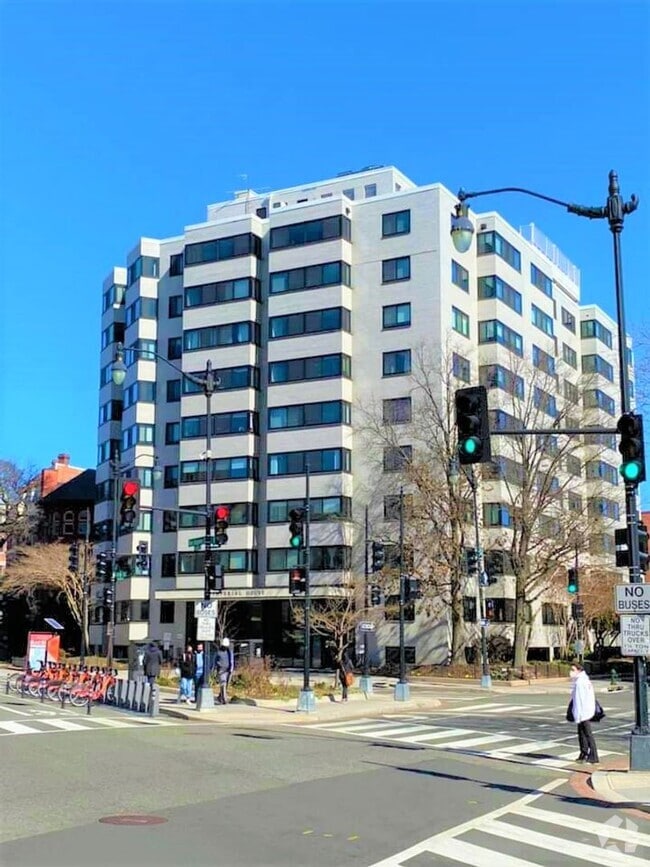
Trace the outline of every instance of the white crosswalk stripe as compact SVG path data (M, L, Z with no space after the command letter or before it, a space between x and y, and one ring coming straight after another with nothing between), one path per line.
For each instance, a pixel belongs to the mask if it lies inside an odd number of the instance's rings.
M375 863L370 867L404 867L420 857L439 856L446 860L476 867L483 867L487 864L497 864L501 867L535 867L543 863L551 863L548 853L561 854L563 864L596 864L608 867L639 867L648 863L648 851L650 847L650 834L631 827L627 822L618 826L538 806L531 806L532 802L542 799L566 781L556 780L515 802L435 835L415 845ZM512 848L512 843L518 844L516 856L502 850L504 845ZM641 846L646 852L637 851Z
M395 726L395 720L382 718L373 719L367 718L361 721L357 720L310 724L301 728L316 729L327 733L347 735L369 740L384 740L419 746L427 746L435 749L461 751L465 750L499 760L515 761L558 769L567 769L573 766L577 757L578 746L570 749L566 739L553 739L536 740L521 734L502 732L491 733L469 728L440 726L440 719L428 724L416 721ZM599 749L600 757L615 755L612 751Z
M0 737L19 735L50 734L59 732L104 731L108 729L120 729L149 728L172 726L182 724L174 721L151 719L126 719L122 720L110 717L80 715L76 721L68 716L64 718L55 718L33 717L28 722L24 720L20 722L9 720L0 720Z

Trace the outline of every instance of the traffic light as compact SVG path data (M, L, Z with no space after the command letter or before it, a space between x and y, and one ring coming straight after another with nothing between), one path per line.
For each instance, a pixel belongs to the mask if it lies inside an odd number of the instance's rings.
M120 522L122 529L130 530L134 529L137 521L137 512L139 504L140 484L137 480L130 479L122 482L120 505Z
M404 576L404 594L405 602L410 602L420 598L421 596L421 583L418 578L410 576Z
M385 548L384 543L376 541L372 541L372 549L371 570L373 573L381 571L384 567L385 563Z
M490 438L487 393L485 386L472 386L455 391L456 420L458 435L458 450L460 465L489 462L491 458Z
M379 606L381 603L381 588L375 584L371 586L370 600L372 606Z
M228 529L230 517L230 507L225 505L220 505L215 508L215 512L214 516L215 520L215 543L219 548L228 542L227 528Z
M618 448L622 456L623 461L620 467L620 472L626 484L637 485L646 480L643 434L643 419L641 414L627 413L621 416L617 424L617 429L621 436Z
M648 547L648 533L647 529L643 523L639 522L638 527L639 553L639 564L641 573L645 573L648 569L649 562Z
M477 549L473 548L468 548L465 553L466 555L466 561L467 571L468 575L472 575L478 573L478 553Z
M495 604L493 599L485 599L485 609L486 619L490 620L494 619L495 613Z
M567 571L567 592L571 594L575 594L579 592L579 582L578 573L577 569L573 568L569 568Z
M295 567L290 570L289 575L289 588L291 595L295 595L306 592L306 582L305 571L303 567Z
M571 609L572 611L572 617L576 622L580 622L584 621L584 607L583 603L572 603Z
M149 569L148 542L144 541L140 541L137 546L137 552L135 560L135 567L143 574L148 573Z
M224 571L223 566L217 564L210 560L206 567L206 588L207 594L206 598L210 599L210 592L221 592L223 589L223 579Z
M290 547L295 548L299 548L303 546L304 542L304 530L303 525L304 509L293 509L289 512L290 524L289 522L290 542Z
M108 607L112 606L114 598L114 592L112 586L108 586L104 589L103 596L104 605Z
M498 580L496 576L491 576L484 570L479 577L479 584L483 587L487 587L496 584Z
M627 528L620 528L615 530L615 540L616 558L615 562L617 567L629 567L630 563L628 541ZM650 559L648 553L648 533L647 529L643 523L639 521L637 530L638 536L639 563L641 574L647 571Z
M73 542L69 547L69 564L68 568L71 573L77 573L79 568L79 546L77 542Z
M104 581L108 578L108 570L109 566L107 554L102 552L96 555L96 560L95 571L97 580Z

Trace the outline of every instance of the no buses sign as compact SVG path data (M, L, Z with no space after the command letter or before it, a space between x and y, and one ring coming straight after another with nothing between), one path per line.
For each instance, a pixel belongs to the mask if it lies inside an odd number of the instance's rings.
M615 609L618 614L625 614L650 615L650 584L626 584L622 585L617 585L615 589Z

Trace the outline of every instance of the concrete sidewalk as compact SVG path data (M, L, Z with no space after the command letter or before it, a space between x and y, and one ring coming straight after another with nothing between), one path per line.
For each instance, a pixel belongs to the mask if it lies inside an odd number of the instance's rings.
M591 784L594 791L602 800L615 804L622 804L633 805L650 810L650 771L608 770L594 772L591 776Z

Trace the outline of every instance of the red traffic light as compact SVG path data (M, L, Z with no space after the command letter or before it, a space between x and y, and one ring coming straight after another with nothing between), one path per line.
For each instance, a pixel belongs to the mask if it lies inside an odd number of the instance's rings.
M215 517L217 521L229 521L230 515L230 507L228 506L221 505L216 507L215 512Z
M138 481L132 480L128 480L123 482L122 489L122 495L125 497L133 497L137 496L140 486Z

